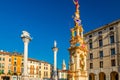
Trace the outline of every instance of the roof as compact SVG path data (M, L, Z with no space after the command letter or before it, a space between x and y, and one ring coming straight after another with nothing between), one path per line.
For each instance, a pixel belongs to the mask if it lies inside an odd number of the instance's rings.
M120 19L117 20L105 25L95 29L84 34L84 38L85 37L90 34L94 32L96 32L103 29L115 24L119 23L120 21Z
M1 52L0 50L0 54L9 55L11 54L8 52L3 52L5 51Z
M14 56L19 56L23 57L23 54L17 52L14 52L10 54Z
M32 61L39 62L43 63L50 64L50 63L44 61L38 60L32 58L28 58L28 61Z

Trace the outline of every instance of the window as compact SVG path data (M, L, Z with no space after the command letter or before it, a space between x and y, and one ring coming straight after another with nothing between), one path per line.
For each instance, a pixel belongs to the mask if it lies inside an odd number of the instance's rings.
M41 63L38 64L41 65Z
M1 67L1 62L0 64L0 69Z
M4 74L4 70L2 70L2 74Z
M115 55L115 48L112 48L111 51L111 55Z
M89 38L92 38L92 35L89 35Z
M39 71L40 76L41 75L41 71Z
M5 61L5 58L3 58L3 61Z
M103 40L101 38L99 41L99 47L102 47L103 45Z
M103 61L100 61L100 68L103 68Z
M14 65L16 65L16 62L14 62Z
M93 59L93 53L90 53L90 59Z
M39 66L39 69L41 69L41 66Z
M46 70L48 70L48 67L46 67Z
M2 64L2 68L4 68L5 64L3 62Z
M114 39L114 35L111 35L110 38L110 43L114 43L115 42Z
M93 67L93 63L90 63L90 69L94 68Z
M14 73L16 73L16 67L14 67Z
M111 66L115 66L116 65L115 60L114 58L112 61L111 59Z
M11 74L11 72L12 71L8 70L8 74Z
M46 76L46 72L44 72L44 76Z
M9 58L9 62L11 62L11 58Z
M89 39L89 48L92 49L93 48L92 43L92 39Z
M103 58L103 51L99 51L100 58Z
M99 31L98 34L101 35L102 33L102 31Z
M64 77L64 75L65 74L61 73L61 76Z
M22 74L24 69L22 68L21 68L21 69Z
M46 69L46 67L43 68Z
M115 27L110 27L109 30L113 30L114 28Z
M89 44L89 48L92 49L93 48L92 43L91 41Z
M23 66L23 63L21 63L21 66Z
M16 60L16 57L13 59Z
M39 75L41 79L41 71L39 71Z
M48 72L46 72L46 78L48 76Z

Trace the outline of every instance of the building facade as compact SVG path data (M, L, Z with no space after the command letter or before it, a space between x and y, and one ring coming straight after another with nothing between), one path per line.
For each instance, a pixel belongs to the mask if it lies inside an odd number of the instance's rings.
M21 79L21 76L23 72L23 55L19 54L21 53L14 52L9 54L11 54L11 74L12 78L10 79L14 80L18 79L19 80Z
M0 52L0 80L7 80L5 79L10 80L21 80L21 78L23 71L24 64L23 61L24 61L23 59L23 55L19 53L16 52L12 53L6 52L2 50ZM37 80L40 79L50 79L51 77L51 64L48 63L43 61L35 60L37 59L28 58L28 69L29 79L32 79L33 78Z
M16 52L15 52L11 54L11 74L14 75L21 76L23 71L23 56L20 54Z
M30 78L39 78L39 61L35 60L36 59L29 58L28 61L28 73Z
M10 74L11 76L11 67L10 69L11 65L11 58L9 53L2 50L0 52L0 80L6 79L10 79L11 78Z
M39 65L40 63L39 68L40 77L43 79L50 79L51 77L51 65L49 63L42 61L40 61Z
M51 64L47 63L48 62L40 61L35 59L29 58L28 61L28 70L29 78L31 78L31 79L33 78L36 79L34 78L39 79L50 79L51 77Z
M85 37L85 39L87 43L89 53L87 59L87 66L88 64L87 68L89 77L89 80L119 80L120 78L120 20L116 20L118 21L115 21L111 23L96 29L89 32L84 35Z

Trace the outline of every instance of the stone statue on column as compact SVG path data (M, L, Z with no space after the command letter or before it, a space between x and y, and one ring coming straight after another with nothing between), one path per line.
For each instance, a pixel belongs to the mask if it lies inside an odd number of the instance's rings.
M28 57L28 45L31 40L30 34L26 31L22 31L21 37L24 43L24 57L23 55L24 59L24 66L22 76L22 80L29 80L28 70L27 66L28 68L28 61L27 63Z

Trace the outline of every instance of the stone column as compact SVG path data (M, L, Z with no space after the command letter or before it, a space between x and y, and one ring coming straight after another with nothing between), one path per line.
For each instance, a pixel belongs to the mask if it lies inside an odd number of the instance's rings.
M28 68L27 70L28 64L27 59L28 61L28 44L31 40L30 34L26 31L22 31L22 33L21 37L24 43L24 67L22 75L22 80L29 80L28 75L29 77L28 72Z
M107 74L106 76L106 80L110 80L110 74Z
M57 77L57 54L58 48L57 47L57 43L58 42L54 41L54 47L52 49L54 53L54 72L53 77L54 79L52 80L58 80Z

